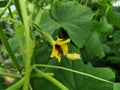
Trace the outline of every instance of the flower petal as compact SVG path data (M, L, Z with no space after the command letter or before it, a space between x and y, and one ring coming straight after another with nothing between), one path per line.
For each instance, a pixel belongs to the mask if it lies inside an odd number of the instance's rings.
M68 43L70 42L70 39L68 39L62 42L65 43L63 44Z
M68 52L68 46L64 44L62 45L61 46L61 47L63 51L63 55L67 54Z
M50 56L51 58L56 56L57 54L58 56L58 52L55 48L55 46L53 46L52 52Z
M56 57L58 60L59 63L61 61L61 57L62 56L58 55Z

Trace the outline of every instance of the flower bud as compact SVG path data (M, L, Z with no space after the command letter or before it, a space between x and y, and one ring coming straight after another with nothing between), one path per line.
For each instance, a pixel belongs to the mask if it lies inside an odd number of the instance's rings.
M68 54L66 55L68 59L72 60L76 60L81 59L80 54L74 53L70 54Z

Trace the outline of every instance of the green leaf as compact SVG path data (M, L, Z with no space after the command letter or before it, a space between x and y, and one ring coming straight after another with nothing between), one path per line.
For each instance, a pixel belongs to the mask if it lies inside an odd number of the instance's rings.
M0 84L1 82L0 87L1 90L5 90L6 87L8 87L5 82L4 78L0 76Z
M71 61L66 58L67 57L62 57L62 59L60 63L55 63L57 62L53 59L49 61L51 62L48 64L53 65L60 66L71 69L74 71L75 70L86 73L87 74L93 75L93 77L90 77L86 75L80 74L75 73L61 69L55 69L47 67L45 69L41 68L47 73L54 73L54 76L53 77L55 78L68 88L70 90L113 90L113 85L112 81L114 81L115 77L115 75L113 71L111 69L107 68L95 68L90 65L92 64L85 64L81 61L83 60ZM39 81L37 78L36 76L34 80L36 89L33 90L37 90L38 88L42 88L42 90L59 90L58 88L46 80L41 78ZM69 45L69 51L70 53L74 53L76 50L76 53L79 53L79 50L75 47L73 45ZM46 87L45 88L45 83L48 86ZM39 86L37 85L39 82ZM93 78L96 77L98 78ZM100 78L102 79L99 79ZM110 81L107 81L108 80Z
M40 23L42 29L46 31L44 32L48 32L49 34L53 34L55 30L59 28L61 26L59 24L54 21L54 19L52 19L49 12L48 11L44 13L43 13Z
M113 36L113 41L115 44L119 44L120 42L120 31L116 31Z
M86 37L88 36L89 24L93 16L93 14L90 8L76 3L71 1L70 2L62 3L57 4L56 7L51 10L51 12L47 13L46 12L46 17L44 13L41 19L41 24L40 24L43 29L49 33L51 32L55 32L56 29L60 28L60 27L65 29L69 35L70 37L77 47L81 48L85 42ZM47 23L46 21L47 18ZM51 18L50 16L51 14Z
M22 12L20 8L20 4L19 4L18 0L14 0L14 3L18 13L20 17L21 20L22 18L22 16L21 12ZM23 20L22 19L22 21L23 21Z
M40 63L47 64L49 62L50 58L50 47L49 49L48 45L44 45L41 47L39 46L35 48L34 55L33 56L36 64Z
M18 52L19 48L20 48L19 45L18 41L16 37L12 37L14 38L9 39L9 41L8 41L12 49L15 53Z
M94 68L89 64L90 65L85 65L80 61L74 61L71 63L65 60L68 60L66 59L62 59L65 61L63 61L58 65L61 66L65 67L75 70L82 72L85 72L87 74L93 75L93 77L88 77L90 76L84 75L86 76L79 74L73 73L68 71L56 69L53 70L54 74L55 74L54 77L60 81L62 83L70 89L68 90L97 90L95 89L100 90L113 90L113 83L109 81L106 80L111 80L113 81L115 77L114 78L114 73L108 68ZM47 90L53 89L56 90L57 88L55 89L54 85L52 85L48 82L46 82L46 80L41 79L42 81L43 82L39 81L40 86L36 88L38 88L44 87L42 89L44 90L48 89ZM49 86L45 87L42 86L44 86L44 82L45 83ZM94 77L98 77L96 78L92 78ZM99 79L97 78L101 78L102 79ZM38 79L34 80L37 81L37 80ZM34 89L36 90L38 89Z
M114 89L112 90L120 90L120 83L114 83Z
M35 70L39 76L42 76L53 83L55 85L61 89L62 90L68 90L68 88L66 87L61 83L57 80L51 76L48 75L42 71L38 70L40 69L35 68Z
M10 46L14 53L18 53L20 49L20 48L17 37L13 37L9 39L8 42L10 45ZM2 51L5 57L7 57L9 54L5 48L5 46L3 46L2 49ZM24 37L20 37L23 42L25 42L24 39Z
M107 14L107 19L110 23L119 28L120 28L120 15L116 10L115 8L111 7L110 7Z
M18 62L17 59L14 54L8 42L5 34L2 28L0 26L0 38L2 42L5 46L5 47L9 54L12 59L12 60L20 72L21 68L21 67Z
M100 24L101 28L100 26L100 30L104 35L104 33L108 34L112 32L113 28L111 24L108 23L105 17L104 17L100 19Z
M2 16L10 5L11 5L12 1L13 0L9 0L9 1L4 8L0 13L0 19Z
M7 3L6 1L0 1L0 8L5 6Z
M111 24L108 23L105 17L104 17L100 19L100 22L96 21L92 21L91 24L91 32L88 38L88 40L87 40L85 45L86 47L87 52L90 53L94 54L100 58L104 57L105 56L104 47L103 45L107 39L108 35L112 32L113 28Z
M79 89L84 90L114 90L112 88L112 84L105 82L101 82L103 81L96 80L92 78L78 75L75 75L75 80L78 86L77 85L78 89L76 90L81 90ZM77 60L75 63L74 61L72 65L74 66L73 69L74 69L85 72L98 77L102 78L106 80L109 80L114 79L114 73L108 68L94 68L90 66L92 65L85 65L80 62L78 64ZM81 83L78 82L81 81ZM78 79L79 78L81 79Z
M98 56L101 57L103 57L105 55L104 52L101 41L100 40L99 33L95 31L91 33L91 35L86 43L86 49L89 53L93 53Z

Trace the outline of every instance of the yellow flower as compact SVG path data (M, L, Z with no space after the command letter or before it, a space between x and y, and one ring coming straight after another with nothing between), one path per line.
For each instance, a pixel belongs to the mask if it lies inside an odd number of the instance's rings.
M50 57L52 58L55 57L59 60L58 61L59 63L61 59L61 55L67 55L68 51L68 46L65 44L70 42L70 39L68 39L64 41L62 40L64 39L57 38L57 40L52 42L53 49Z
M66 55L68 59L72 60L76 60L81 59L80 54L74 53L72 54L68 54Z

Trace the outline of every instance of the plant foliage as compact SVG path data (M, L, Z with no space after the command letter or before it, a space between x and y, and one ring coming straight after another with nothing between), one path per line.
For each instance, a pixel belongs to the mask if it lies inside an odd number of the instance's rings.
M118 1L114 0L1 0L0 3L0 84L0 90L36 90L42 89L43 90L120 90L120 54L120 7L112 5ZM57 57L58 56L62 57L59 63L56 57ZM51 58L51 52L57 56ZM70 42L65 42L70 38Z

